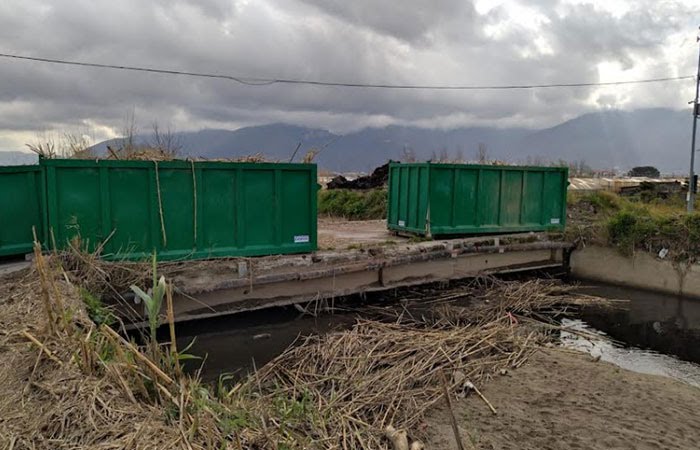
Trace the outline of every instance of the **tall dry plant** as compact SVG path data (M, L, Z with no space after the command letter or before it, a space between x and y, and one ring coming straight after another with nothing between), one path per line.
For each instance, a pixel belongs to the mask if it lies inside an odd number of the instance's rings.
M65 132L58 138L49 134L42 135L37 137L34 143L25 144L29 150L41 157L49 159L58 158L91 159L95 156L91 146L92 139L86 134Z

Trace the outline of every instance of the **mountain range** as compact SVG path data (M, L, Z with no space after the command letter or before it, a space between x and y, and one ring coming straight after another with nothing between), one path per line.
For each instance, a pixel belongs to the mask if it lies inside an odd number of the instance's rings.
M301 144L294 161L300 161L308 150L315 148L321 150L315 159L321 168L334 171L368 171L390 159L401 160L410 152L418 161L442 156L451 159L476 160L479 146L486 149L488 158L516 163L556 161L583 161L592 168L626 170L637 165L652 165L667 173L684 173L688 164L691 130L691 115L688 111L656 108L631 111L609 110L585 114L552 127L540 129L482 127L468 127L444 130L402 126L389 126L382 128L368 128L340 135L326 130L285 124L274 124L241 128L236 130L222 130L208 129L198 131L175 133L182 148L179 156L194 156L208 158L232 158L259 153L272 160L289 161L297 145ZM116 139L97 144L93 148L101 154L105 153L108 145L118 149L120 141ZM151 137L144 135L135 137L135 142L149 142Z
M16 151L6 150L0 150L0 166L13 165L21 165L36 164L38 160L38 156L33 153Z

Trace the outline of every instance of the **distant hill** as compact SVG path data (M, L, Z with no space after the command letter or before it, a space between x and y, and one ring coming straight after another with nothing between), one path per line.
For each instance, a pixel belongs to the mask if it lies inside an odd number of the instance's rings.
M687 169L689 162L692 117L689 111L678 111L666 109L645 109L631 112L611 111L586 114L553 127L529 134L520 143L520 151L530 155L541 155L551 159L584 160L590 165L597 168L619 167L624 168L640 165L653 165L665 172L683 172Z
M666 109L645 109L630 112L618 111L606 111L586 114L553 127L537 130L517 128L471 127L448 130L438 130L413 127L393 126L382 128L368 128L341 136L324 130L281 124L276 124L241 128L237 130L206 130L178 133L183 149L183 156L200 156L210 158L230 158L259 153L276 160L288 161L299 142L303 144L294 160L299 161L310 148L324 148L316 160L321 167L338 171L367 171L389 159L400 159L404 151L411 149L420 161L445 153L451 158L475 159L479 143L486 144L490 158L522 163L528 159L582 161L595 168L618 168L625 169L638 165L655 165L663 172L684 172L689 158L691 116L689 112ZM104 141L94 147L104 153L107 145L118 146L118 140ZM147 141L149 136L140 136L137 141Z
M4 151L0 149L0 166L17 165L38 164L38 156L33 153L22 152L16 151Z

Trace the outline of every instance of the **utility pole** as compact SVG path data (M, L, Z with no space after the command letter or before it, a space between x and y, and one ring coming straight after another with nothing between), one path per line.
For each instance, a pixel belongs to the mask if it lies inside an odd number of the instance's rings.
M696 90L695 97L693 101L693 119L691 143L691 154L688 189L689 188L687 200L687 212L693 212L697 186L695 179L694 167L696 148L696 140L697 124L699 109L699 103L698 105L700 90L700 50L699 48L698 61L698 71L696 77ZM696 42L700 42L700 36L697 36Z

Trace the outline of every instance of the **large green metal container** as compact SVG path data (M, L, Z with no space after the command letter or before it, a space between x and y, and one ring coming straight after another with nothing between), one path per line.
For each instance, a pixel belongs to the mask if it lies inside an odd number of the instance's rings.
M553 230L564 230L566 218L566 195L568 180L567 168L416 163L405 164L391 163L389 173L388 228L392 230L430 236Z
M8 166L0 167L0 256L19 255L31 252L33 245L33 230L35 230L38 239L43 240L45 236L44 231L44 180L41 167L37 165L27 165L23 166Z
M162 260L297 253L314 251L317 244L317 190L316 165L308 164L233 163L226 162L74 160L51 159L40 162L46 171L48 226L59 248L79 237L81 244L92 250L103 242L102 255L112 259L138 259L146 257L155 250Z

